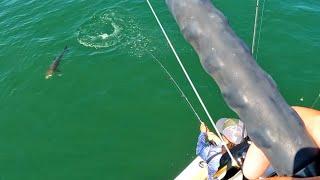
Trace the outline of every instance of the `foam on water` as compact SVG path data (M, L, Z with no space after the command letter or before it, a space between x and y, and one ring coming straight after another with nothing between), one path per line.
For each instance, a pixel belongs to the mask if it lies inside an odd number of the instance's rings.
M122 39L123 37L121 33L123 29L122 30L123 25L123 21L122 19L117 17L115 13L108 10L101 13L96 14L83 24L80 27L78 33L78 42L83 45L87 47L100 48L105 48L109 47L114 46L119 43Z
M105 48L109 48L115 50L121 50L125 49L124 53L128 53L130 55L142 57L151 41L144 35L136 19L130 16L125 10L112 9L108 9L97 13L88 20L81 25L77 33L77 39L80 44L84 46L98 49Z

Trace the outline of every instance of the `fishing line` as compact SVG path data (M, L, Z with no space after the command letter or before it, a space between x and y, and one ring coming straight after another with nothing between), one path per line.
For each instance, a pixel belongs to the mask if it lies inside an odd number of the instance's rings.
M254 25L253 35L252 42L252 55L253 57L255 53L255 57L256 61L258 57L259 48L261 37L261 32L263 21L265 6L265 4L266 0L263 1L261 13L259 27L258 36L258 40L256 40L257 28L259 16L260 12L259 13L260 7L260 0L257 0L256 3L256 9ZM257 46L256 44L257 41ZM256 53L255 51L256 49Z
M187 103L200 123L203 123L200 118L198 114L194 108L185 94L179 86L177 82L175 80L171 74L160 61L160 60L157 59L152 53L148 51L153 58L160 66L164 72L168 75L170 79L181 94L182 98L184 98Z
M259 47L261 38L261 32L263 21L264 14L265 8L265 4L266 0L263 1L263 2L261 14L259 27L257 44L256 48L255 59L258 60ZM320 90L319 93L317 97L315 99L311 106L311 108L314 108L315 106L318 102L320 98ZM257 21L258 12L259 0L257 0L257 5L255 21L256 23ZM255 45L253 42L252 51L252 55L254 52L254 45ZM254 32L253 41L254 42L256 42L255 38L255 34ZM256 24L255 22L255 26L254 30L256 28Z
M260 20L259 30L258 37L257 47L256 50L255 59L258 60L258 56L260 43L261 37L261 32L263 21L265 6L265 4L266 0L264 0L263 3L261 15Z
M312 108L314 108L318 101L319 101L320 97L320 91L317 98L316 96L316 98L311 107Z
M253 34L252 43L252 47L251 52L253 56L254 53L256 38L256 33L257 27L256 29L258 21L259 7L260 0L257 0L256 3L256 7L255 18L254 25Z
M149 1L150 0L146 0L150 9L160 28L167 41L179 64L183 72L194 92L202 107L210 121L216 132L223 145L226 149L227 152L231 159L235 162L237 162L231 153L229 149L223 139L212 118L201 98L198 92L188 74L178 55L169 38L161 23L152 6Z

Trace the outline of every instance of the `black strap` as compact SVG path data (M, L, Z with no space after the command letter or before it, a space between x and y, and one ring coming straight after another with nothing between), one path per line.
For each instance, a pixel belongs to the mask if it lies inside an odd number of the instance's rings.
M235 159L239 159L237 158L242 157L243 152L247 152L247 151L249 147L249 145L247 141L248 138L245 138L243 142L235 146L231 149L230 150L231 154L233 155ZM224 153L221 158L220 161L220 167L222 167L227 164L229 163L227 162L231 162L231 158L230 158L228 153Z
M206 163L209 164L211 160L215 157L220 154L222 154L222 152L218 152L220 153L217 153L213 155L206 160Z

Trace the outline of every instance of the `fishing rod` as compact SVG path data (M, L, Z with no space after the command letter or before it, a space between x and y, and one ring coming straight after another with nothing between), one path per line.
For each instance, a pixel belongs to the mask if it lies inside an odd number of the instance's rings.
M149 52L151 56L152 56L155 61L156 62L158 63L164 72L168 75L170 79L173 83L177 89L181 94L181 97L184 98L190 108L200 123L203 123L201 119L200 118L200 117L194 108L185 94L178 84L175 80L171 74L160 61L161 60L159 60L150 52Z

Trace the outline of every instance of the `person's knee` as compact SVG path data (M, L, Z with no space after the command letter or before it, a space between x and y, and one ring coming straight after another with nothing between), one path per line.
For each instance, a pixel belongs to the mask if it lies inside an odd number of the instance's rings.
M247 166L243 166L243 175L248 179L256 179L259 177L253 176L255 175L251 172L250 167L248 170Z
M249 148L243 166L243 172L244 176L248 179L256 179L262 176L269 165L269 161L268 160L261 150L258 148L252 143Z
M243 165L243 175L248 179L258 179L261 175L263 172L262 173L257 171L257 166L256 168L252 162L245 161Z

